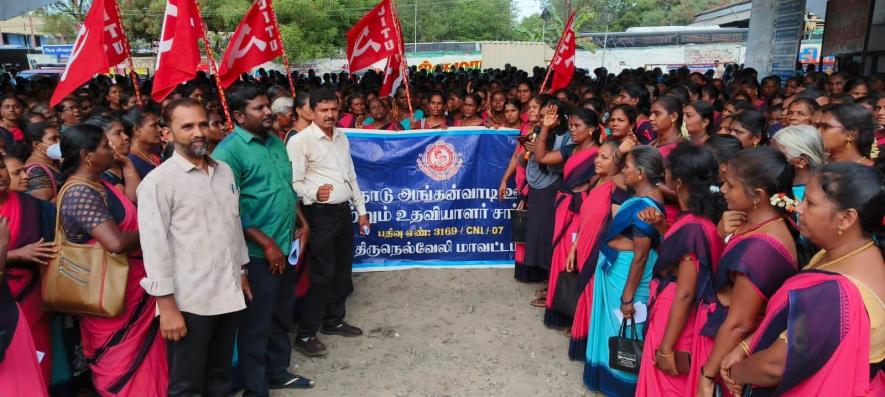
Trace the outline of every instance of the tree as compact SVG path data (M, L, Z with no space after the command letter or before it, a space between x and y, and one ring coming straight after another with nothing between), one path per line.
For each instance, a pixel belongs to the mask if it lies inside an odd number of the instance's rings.
M447 1L425 0L405 0L398 3L398 9L404 37L407 42L414 41L416 12L415 6L417 1L417 42L462 41L511 40L513 36L513 28L515 24L515 17L513 1L509 0L469 0Z

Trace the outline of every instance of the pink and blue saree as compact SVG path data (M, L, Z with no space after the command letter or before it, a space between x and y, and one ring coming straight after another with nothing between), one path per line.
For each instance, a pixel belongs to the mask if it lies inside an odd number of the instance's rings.
M668 231L658 250L658 259L653 269L654 278L650 285L651 292L647 327L636 396L669 396L678 397L695 395L695 385L688 382L688 374L673 376L664 373L655 367L655 352L662 342L668 324L670 313L677 291L677 274L681 263L687 258L691 258L697 272L697 277L693 309L689 313L684 327L673 349L677 351L691 351L694 340L700 336L700 327L695 318L698 306L703 299L715 299L712 284L712 279L724 246L714 224L708 219L689 213L683 213Z
M553 243L553 253L549 275L544 320L544 324L551 327L567 327L572 325L572 313L559 313L552 308L559 272L566 270L568 256L580 223L578 217L584 200L588 195L590 191L576 192L572 190L589 182L595 175L595 159L599 150L597 146L574 152L574 144L561 151L566 160L563 169L563 183L560 191L557 195L556 202Z

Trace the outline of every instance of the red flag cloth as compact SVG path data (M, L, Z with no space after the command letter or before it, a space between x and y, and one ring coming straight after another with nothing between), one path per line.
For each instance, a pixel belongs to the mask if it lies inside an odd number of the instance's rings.
M107 73L109 68L123 62L128 56L126 38L122 32L122 25L114 0L95 0L92 4L83 23L78 30L78 36L76 40L69 60L50 101L51 107L60 102L68 95L98 73Z
M392 95L402 82L402 65L403 67L402 59L400 54L394 54L388 58L386 67L384 73L384 80L380 92L380 96L392 96Z
M195 78L200 60L200 55L198 43L203 27L203 22L196 7L195 0L167 0L162 30L159 44L157 64L152 87L152 98L157 102L161 102L175 89L177 85Z
M350 72L359 71L391 56L403 52L400 44L402 40L390 0L382 0L379 4L355 24L347 33L347 56Z
M567 22L562 37L550 66L553 71L553 78L550 88L551 92L568 86L572 78L575 68L576 39L574 30L572 24L576 13L572 13Z
M274 11L270 0L259 0L254 2L252 6L239 25L231 39L222 59L218 73L222 86L226 88L236 81L242 73L247 73L253 68L283 55L283 47L278 38L277 27L274 23Z

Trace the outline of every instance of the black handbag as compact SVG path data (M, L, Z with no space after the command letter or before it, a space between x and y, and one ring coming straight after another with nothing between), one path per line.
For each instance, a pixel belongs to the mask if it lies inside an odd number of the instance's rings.
M513 242L520 243L526 243L527 225L527 219L528 211L524 209L524 202L520 202L516 209L510 210L511 232Z
M635 374L639 373L641 359L643 348L643 341L639 340L636 330L635 320L625 318L621 325L619 335L614 337L610 337L608 341L609 351L609 365L611 368ZM631 321L632 337L628 338L626 334L627 321Z
M578 301L581 293L579 285L580 281L580 277L579 273L566 271L559 272L555 288L552 305L552 309L560 313L573 317L575 312Z

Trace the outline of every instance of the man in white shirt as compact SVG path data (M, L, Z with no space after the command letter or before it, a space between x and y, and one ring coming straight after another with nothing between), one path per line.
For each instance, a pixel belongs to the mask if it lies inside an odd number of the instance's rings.
M169 396L228 396L230 392L231 357L241 312L246 306L244 296L251 301L251 291L242 267L249 259L239 216L238 194L232 172L228 165L214 160L207 155L208 118L201 104L190 98L174 100L165 108L164 117L174 139L175 151L171 158L152 171L140 184L137 191L140 239L147 276L140 283L149 295L157 296L161 335L168 340Z
M294 136L287 144L287 152L292 163L292 184L303 204L304 212L310 227L308 256L310 287L301 305L302 311L294 347L303 354L310 356L319 356L327 354L326 346L316 338L316 331L326 334L353 337L362 335L362 330L344 322L346 297L353 291L352 268L354 233L350 204L351 200L359 216L359 234L368 234L370 225L363 196L358 185L347 138L335 125L338 119L338 99L333 90L322 88L311 92L310 103L315 118L312 124Z

